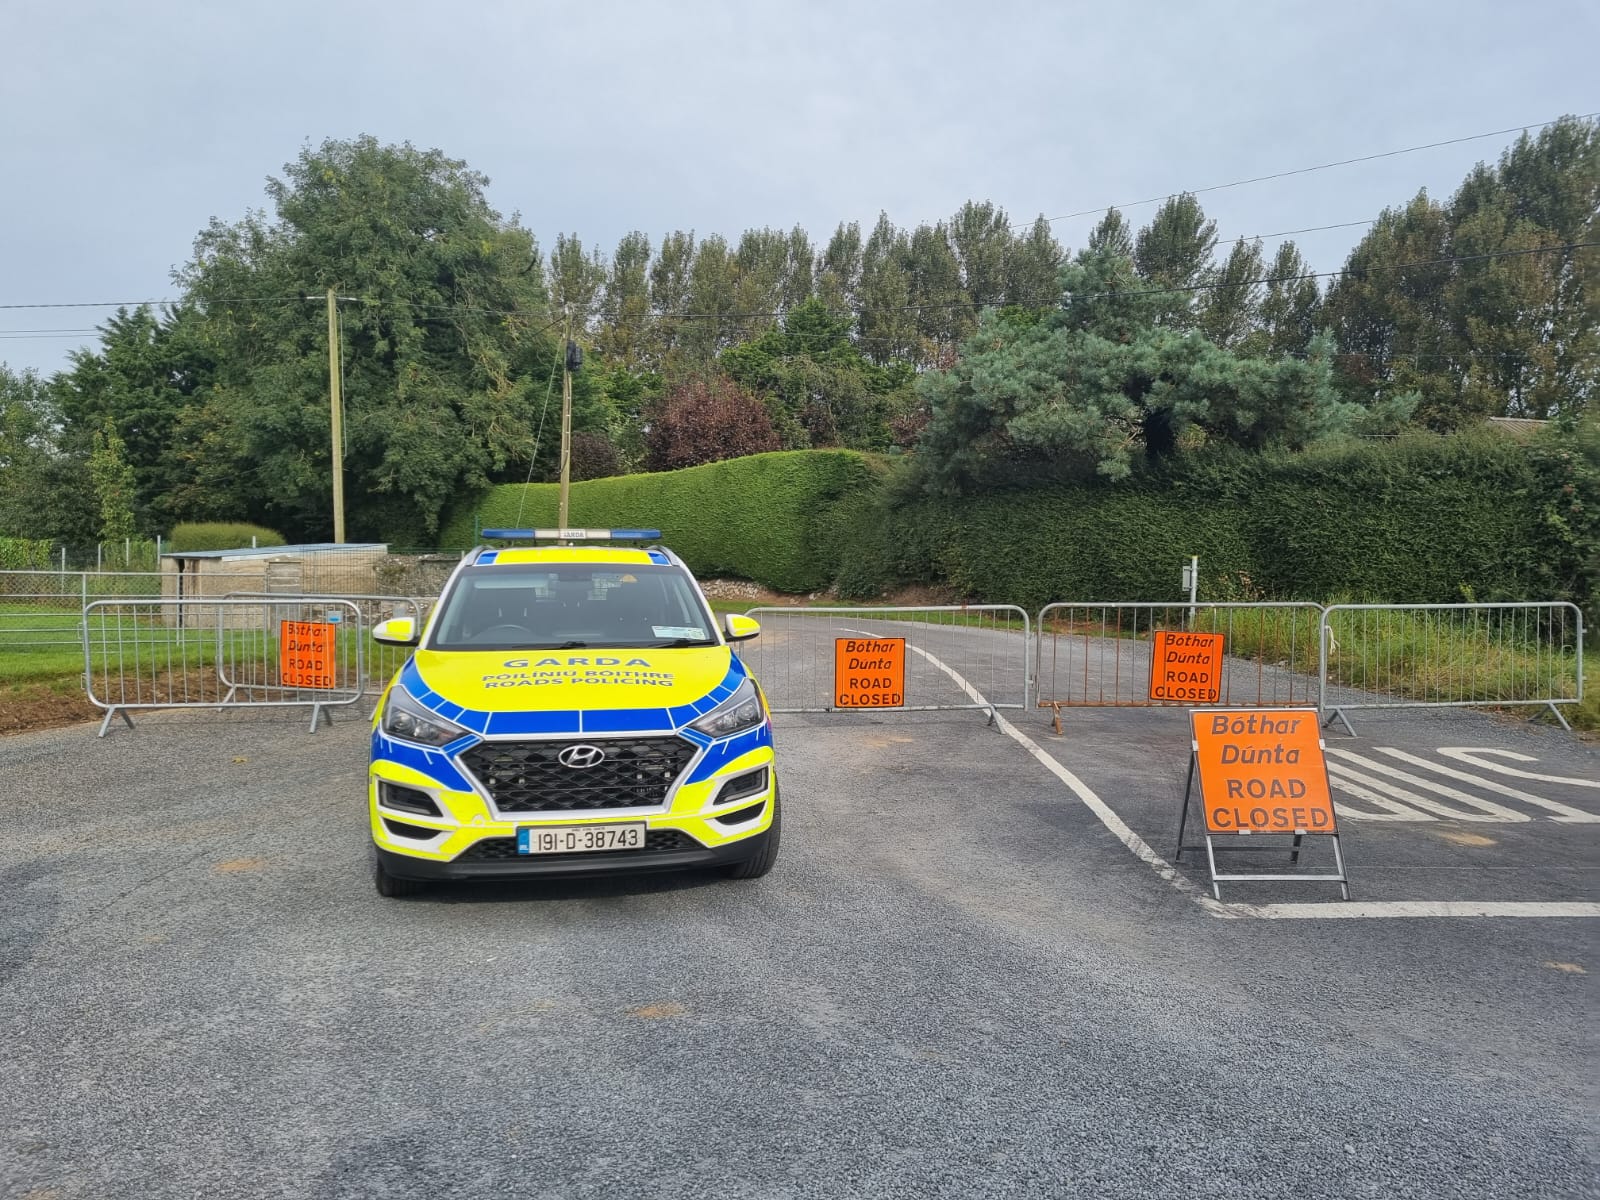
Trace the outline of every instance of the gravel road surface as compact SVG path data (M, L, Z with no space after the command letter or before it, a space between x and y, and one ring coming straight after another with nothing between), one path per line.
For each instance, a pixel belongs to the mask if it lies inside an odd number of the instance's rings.
M300 715L160 713L96 742L91 725L0 741L5 836L0 841L0 1196L50 1200L138 1197L1239 1197L1584 1197L1597 1188L1595 997L1600 921L1571 919L1227 920L1210 915L1155 875L1040 763L973 713L780 716L786 846L773 874L747 884L690 876L442 890L417 901L381 901L368 880L362 796L366 731L352 719L310 736ZM1115 722L1051 751L1078 769L1138 745L1139 729Z

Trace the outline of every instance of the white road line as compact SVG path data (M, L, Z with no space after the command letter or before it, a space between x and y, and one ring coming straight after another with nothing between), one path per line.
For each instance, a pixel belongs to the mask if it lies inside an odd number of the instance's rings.
M1442 917L1600 917L1600 903L1579 902L1339 901L1320 903L1273 903L1256 905L1220 902L1200 890L1137 835L1092 789L1018 728L991 708L997 728L1015 741L1063 783L1138 858L1151 867L1160 878L1212 916L1225 919L1342 919ZM936 657L918 647L907 647L950 677L961 690L978 704L990 704L967 680Z
M1532 780L1588 788L1600 788L1600 780L1550 775L1520 770L1498 762L1481 760L1472 756L1488 754L1527 763L1538 762L1536 757L1509 750L1486 748L1456 747L1439 747L1439 754L1500 774Z
M1561 823L1600 823L1600 816L1499 783L1489 780L1436 763L1391 747L1373 747L1379 752L1454 779L1469 783L1484 790L1509 797L1562 815L1550 819Z
M1150 866L1163 880L1214 916L1232 918L1249 915L1239 910L1242 906L1225 904L1207 895L1158 854L1082 781L996 711L994 717L997 727L1020 744L1042 765L1064 783L1110 832L1138 858ZM912 650L949 676L967 695L979 703L987 705L987 700L960 675L936 657L913 645Z
M1448 917L1507 917L1511 918L1600 917L1600 903L1582 902L1414 901L1370 902L1351 901L1328 903L1283 903L1256 905L1250 915L1263 919L1330 919Z
M1465 812L1387 784L1382 786L1409 803L1452 818L1471 821L1496 821L1506 823L1523 823L1531 820L1530 816L1439 783L1434 782L1344 749L1329 747L1327 753L1347 762L1356 763L1363 769L1407 783L1415 787L1468 805L1477 812ZM1364 781L1376 786L1379 781L1369 778Z

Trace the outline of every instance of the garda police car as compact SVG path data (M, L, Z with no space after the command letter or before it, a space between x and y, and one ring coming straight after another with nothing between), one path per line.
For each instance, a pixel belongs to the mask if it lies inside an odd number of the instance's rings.
M760 633L755 620L731 614L719 628L696 581L680 559L665 548L563 544L474 549L456 568L423 630L407 619L386 620L373 631L377 641L417 648L390 684L374 717L369 785L370 827L376 850L375 886L385 897L415 893L428 881L615 872L717 866L736 879L763 876L775 862L779 841L778 795L770 718L764 695L730 645ZM651 540L661 535L649 530L484 530L485 539L575 542Z

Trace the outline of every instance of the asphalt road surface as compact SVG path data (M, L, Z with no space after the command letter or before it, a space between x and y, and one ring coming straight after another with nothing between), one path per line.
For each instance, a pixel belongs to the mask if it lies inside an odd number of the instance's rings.
M1030 749L972 712L780 716L778 726L786 844L771 876L743 884L701 876L445 889L417 901L382 901L368 880L362 795L366 731L353 719L308 736L302 714L156 714L97 742L89 725L0 741L4 834L0 841L0 1195L10 1198L347 1197L1577 1197L1597 1195L1595 997L1600 920L1555 916L1267 920L1203 907L1199 867L1166 879ZM1451 894L1430 872L1370 869L1435 863L1474 848L1485 867L1567 853L1549 878L1487 869L1465 897L1593 902L1596 827L1379 753L1378 744L1599 813L1594 756L1570 740L1504 741L1367 735L1343 746L1530 816L1526 822L1464 822L1367 790L1437 821L1348 822L1356 898L1434 899ZM1015 727L1166 857L1186 750L1175 713L1073 713L1058 740L1038 713L1011 712ZM1532 753L1578 785L1538 783L1437 754L1438 747L1491 745ZM1237 900L1339 902L1327 885L1272 884ZM1489 847L1451 846L1437 831L1487 837ZM1356 763L1367 778L1418 788Z

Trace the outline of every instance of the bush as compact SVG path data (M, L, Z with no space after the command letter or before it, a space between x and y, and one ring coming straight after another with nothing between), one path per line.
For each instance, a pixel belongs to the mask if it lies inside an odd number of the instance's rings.
M47 569L51 567L52 543L48 540L0 536L0 570L14 570Z
M829 587L838 571L843 543L865 500L874 493L883 468L875 460L853 451L790 451L755 455L669 472L630 475L573 484L569 520L575 526L656 528L698 575L734 575L784 592L805 592ZM556 484L502 485L460 506L444 523L440 544L459 548L473 544L480 528L555 525L559 490Z
M199 522L177 524L163 548L165 552L181 552L237 549L251 546L253 537L257 546L281 546L285 544L285 538L275 531L249 523Z

